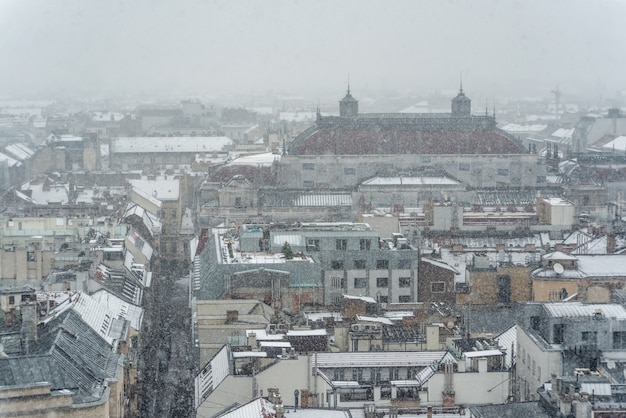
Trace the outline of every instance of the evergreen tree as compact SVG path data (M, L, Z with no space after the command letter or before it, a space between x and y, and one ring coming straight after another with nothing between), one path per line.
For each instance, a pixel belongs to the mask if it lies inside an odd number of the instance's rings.
M289 260L293 259L293 252L288 242L285 242L282 248L282 252L285 258L285 259Z

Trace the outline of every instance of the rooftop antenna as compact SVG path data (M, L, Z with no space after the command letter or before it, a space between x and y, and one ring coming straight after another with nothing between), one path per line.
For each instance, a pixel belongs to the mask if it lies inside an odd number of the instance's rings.
M558 85L557 85L556 89L551 91L555 98L555 114L558 119L560 98L562 93L560 90Z
M316 116L316 120L318 123L321 119L320 103L320 99L318 97L317 102Z
M350 76L348 72L348 77L347 90L347 94L350 95Z
M486 97L485 102L485 116L488 116L488 100Z
M462 80L462 70L460 73L460 93L463 93Z

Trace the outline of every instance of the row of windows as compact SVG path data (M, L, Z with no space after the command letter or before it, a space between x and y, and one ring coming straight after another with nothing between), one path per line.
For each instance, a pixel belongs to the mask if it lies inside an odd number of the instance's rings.
M346 283L345 278L341 277L332 277L332 287L337 289L341 288L345 288ZM368 279L364 277L355 277L353 283L355 288L366 288L367 286ZM387 288L389 285L389 281L388 277L380 277L376 279L376 288ZM398 284L400 288L407 288L411 286L411 277L400 277L398 280Z
M313 163L303 163L302 168L307 171L311 171L315 170L315 164ZM345 168L344 169L344 175L354 175L357 173L356 172L355 168L347 167Z
M518 352L518 356L521 360L522 364L526 365L527 370L529 370L533 376L537 376L537 380L541 381L541 367L536 365L535 360L530 358L530 353L525 352L524 348L518 342L517 347Z
M21 295L20 300L22 301L20 302L25 302L33 300L34 296L32 297L29 295ZM14 305L15 303L15 296L11 295L12 296L9 296L8 304L10 305Z
M331 260L331 268L334 270L343 270L346 266L344 260ZM353 269L367 269L367 260L361 259L353 260ZM383 270L389 268L389 260L376 260L376 269ZM397 267L399 269L411 269L411 260L398 260Z
M303 183L303 188L308 189L329 189L329 183L319 183L316 185L315 181L309 180L305 180ZM501 177L509 177L509 169L497 169L497 175ZM546 176L536 176L536 184L545 184L547 180ZM509 183L503 182L496 182L502 187L506 186ZM513 181L520 181L520 178L514 178ZM494 177L490 175L489 178L491 179ZM465 170L460 171L469 171L469 169ZM478 170L476 173L479 174Z
M320 251L320 240L318 239L309 238L306 242L306 247L307 251ZM372 239L367 238L363 238L359 240L359 250L364 251L368 251L372 249ZM340 239L335 239L335 249L339 251L346 251L348 248L348 240L344 238ZM410 260L400 260L407 266L403 268L410 268ZM380 264L383 265L384 263Z
M372 246L371 239L360 239L359 242L359 250L364 251L370 250ZM343 251L347 250L347 239L336 239L336 250ZM315 240L318 241L318 247L319 245L319 240Z
M471 168L471 163L459 163L458 168L459 171L464 171L469 172ZM307 171L311 171L315 170L315 163L303 163L302 168ZM356 170L352 167L344 167L344 175L356 175ZM509 169L503 168L497 170L497 176L509 176ZM431 158L422 156L422 163L427 163L431 162ZM310 181L306 181L303 183L310 183L310 187L314 187L314 182ZM536 179L539 180L539 177Z
M384 377L387 380L398 380L406 378L408 380L415 379L415 376L419 369L415 367L408 367L402 370L397 367L388 367L390 368L385 368L387 373L382 373L383 368L373 368L369 369L361 368L357 368L333 369L333 380L342 381L351 376L351 380L356 381L364 381L364 377L370 381L375 383L378 382L382 382ZM363 373L365 369L368 373Z
M341 277L333 277L332 279L331 287L337 289L345 289L347 283L345 278ZM364 277L355 277L353 280L353 286L357 289L362 289L367 287L368 279ZM445 282L439 281L437 282L431 282L431 293L441 293L445 292ZM376 288L389 288L389 277L380 277L376 279ZM401 288L408 288L411 286L412 282L410 277L398 277L398 286Z

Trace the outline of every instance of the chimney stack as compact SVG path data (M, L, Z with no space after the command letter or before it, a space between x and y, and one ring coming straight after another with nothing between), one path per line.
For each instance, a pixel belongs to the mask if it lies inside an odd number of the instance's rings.
M226 313L226 319L227 323L232 323L238 321L238 310L228 310Z

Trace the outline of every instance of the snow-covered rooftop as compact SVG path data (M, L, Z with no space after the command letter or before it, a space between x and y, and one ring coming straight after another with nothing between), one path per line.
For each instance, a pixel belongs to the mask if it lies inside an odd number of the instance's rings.
M572 202L569 201L559 197L545 197L541 199L553 206L574 206Z
M548 125L544 124L525 124L509 123L500 128L503 130L511 133L532 132L538 132L542 131L547 128Z
M185 153L203 153L217 151L222 151L228 149L233 146L233 141L227 137L197 137L120 137L116 138L111 141L111 153L170 153L174 152Z
M153 197L161 201L168 200L176 200L179 198L180 180L176 178L158 176L153 180L145 178L139 179L130 179L129 182L133 187L143 191Z
M391 319L384 317L376 317L361 315L357 315L356 318L358 321L369 322L379 323L387 325L393 325L393 321Z
M20 162L13 158L3 153L0 153L0 163L5 161L9 168L10 167L20 166L21 164Z
M9 153L13 157L18 160L23 161L31 157L35 152L26 145L21 143L14 143L6 146L5 151Z
M66 204L69 200L69 184L60 183L58 184L53 184L49 186L45 186L42 184L36 184L26 183L20 187L23 192L30 190L31 192L31 199L37 204L46 204L51 203Z
M575 128L559 128L551 134L551 136L556 138L563 139L571 139L573 134L575 130Z
M260 166L267 167L272 165L276 161L280 161L281 155L268 152L269 153L252 154L239 156L234 159L227 164L230 165L245 165Z
M377 303L375 299L371 297L363 296L354 296L345 294L343 295L342 295L344 299L361 300L367 303Z
M139 306L126 302L120 298L105 290L101 289L93 294L92 298L97 301L102 305L106 306L109 311L113 313L119 318L129 320L132 328L138 331L141 329L141 324L143 317L143 309Z
M420 260L422 261L441 268L446 269L453 272L456 276L457 275L461 273L456 269L448 264L444 262L424 257Z
M588 277L626 277L626 254L610 254L606 255L578 255L578 269L584 273Z
M400 176L396 177L377 177L367 180L362 183L364 185L458 185L461 183L448 177L438 177L416 176Z
M623 136L619 136L612 140L602 146L603 151L621 151L622 153L626 152L626 136L621 135Z
M585 317L590 318L600 312L606 318L622 320L626 320L626 309L622 306L618 304L584 304L580 302L569 302L561 303L557 302L555 303L547 303L543 305L550 316L560 318L560 317L575 318Z

